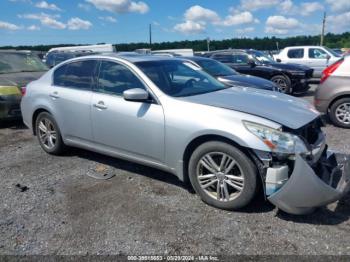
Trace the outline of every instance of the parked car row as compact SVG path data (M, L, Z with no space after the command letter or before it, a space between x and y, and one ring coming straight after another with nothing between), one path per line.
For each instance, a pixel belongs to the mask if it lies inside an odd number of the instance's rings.
M206 72L207 66L197 66L188 59L154 56L109 54L80 57L63 62L49 71L39 79L28 84L21 102L23 121L37 138L43 150L51 154L62 154L67 146L78 147L158 168L174 174L182 181L189 181L196 192L204 202L218 208L230 210L237 210L249 204L261 185L267 199L280 209L293 214L303 214L311 212L317 207L331 203L343 197L350 190L350 160L345 156L328 151L319 113L308 102L282 93L256 89L227 86ZM212 61L204 59L196 63Z

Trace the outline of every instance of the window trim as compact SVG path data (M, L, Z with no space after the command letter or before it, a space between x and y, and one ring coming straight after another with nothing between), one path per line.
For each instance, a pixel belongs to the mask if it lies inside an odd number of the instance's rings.
M79 59L72 61L67 62L54 69L53 73L51 75L51 86L56 87L72 89L76 90L92 92L96 83L96 75L99 63L99 59L93 58L94 59L88 58L81 58L83 59ZM68 66L73 63L79 62L83 62L86 61L96 61L96 63L92 77L92 82L89 89L83 89L75 87L69 86L55 85L54 80L56 70L64 66Z
M149 103L161 105L160 101L151 89L143 79L139 76L135 70L128 65L122 61L107 57L105 58L98 59L98 63L97 70L95 77L95 83L92 89L92 92L100 94L102 94L115 97L123 98L123 95L114 94L110 93L106 93L100 92L97 90L98 86L98 77L99 79L101 65L103 61L108 62L119 64L125 67L129 70L138 78L145 88L145 90L149 93L150 97L148 104Z

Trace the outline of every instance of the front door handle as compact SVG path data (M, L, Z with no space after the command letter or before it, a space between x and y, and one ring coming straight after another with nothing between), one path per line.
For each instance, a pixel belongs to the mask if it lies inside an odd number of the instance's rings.
M99 101L97 104L93 104L93 106L99 109L103 109L103 110L107 109L107 107L104 103L103 101Z
M57 91L54 92L49 94L49 96L55 99L59 98L59 96Z

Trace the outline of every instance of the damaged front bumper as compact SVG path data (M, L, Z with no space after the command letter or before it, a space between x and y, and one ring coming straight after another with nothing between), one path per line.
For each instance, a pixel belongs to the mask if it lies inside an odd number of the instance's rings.
M268 200L278 208L290 214L306 214L311 212L317 207L323 206L336 201L343 197L350 189L350 157L347 155L331 152L325 150L317 162L310 165L304 158L299 155L296 155L293 170L289 178L278 191L269 196Z

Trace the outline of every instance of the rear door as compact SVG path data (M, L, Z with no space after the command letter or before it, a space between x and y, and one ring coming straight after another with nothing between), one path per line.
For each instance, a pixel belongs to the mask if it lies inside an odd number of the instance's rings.
M303 48L291 48L287 50L287 62L292 63L308 65L307 61L307 57L305 57L305 49Z
M81 60L65 64L56 69L53 75L53 87L50 91L49 96L55 112L53 112L55 118L65 138L77 140L76 139L91 141L92 139L92 134L90 116L90 109L92 94L92 87L94 83L94 76L96 72L97 65L97 61L93 60Z
M145 102L136 102L126 101L123 97L123 91L134 88L138 88L147 89L144 83L137 77L133 71L126 66L115 61L107 61L101 61L97 84L92 99L92 123L94 139L95 143L107 150L111 150L121 154L139 158L158 163L164 162L164 115L162 106L155 101Z

